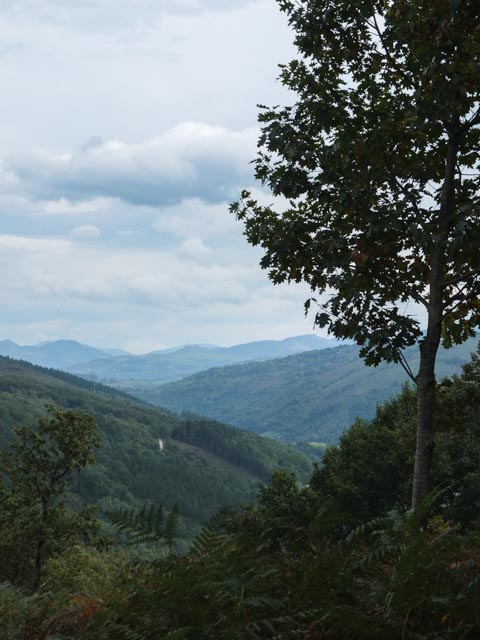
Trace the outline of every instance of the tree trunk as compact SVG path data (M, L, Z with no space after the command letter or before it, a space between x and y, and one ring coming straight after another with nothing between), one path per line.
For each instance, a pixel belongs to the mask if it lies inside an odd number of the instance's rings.
M46 500L42 497L42 506L40 528L36 546L34 577L33 590L36 591L40 590L44 556L43 552L45 544L45 524L47 519L48 507Z
M412 508L416 508L422 501L430 490L430 475L434 444L433 436L434 432L434 413L436 382L435 377L435 363L440 337L440 330L437 337L436 333L427 336L421 346L420 370L416 379L417 385L417 430L412 502Z
M432 237L433 246L431 256L427 333L420 347L420 363L419 372L416 378L417 388L417 433L412 497L412 508L415 509L430 491L430 476L434 444L434 416L436 383L435 376L435 367L436 357L441 337L444 307L443 296L446 246L455 207L455 177L459 140L458 128L460 123L455 117L450 130L445 165L445 175L438 221L436 232Z

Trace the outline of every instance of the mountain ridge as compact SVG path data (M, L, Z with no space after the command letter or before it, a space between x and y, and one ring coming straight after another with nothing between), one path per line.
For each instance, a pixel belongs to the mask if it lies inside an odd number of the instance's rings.
M336 340L319 337L312 333L307 335L290 337L283 340L270 340L249 342L228 347L201 345L187 345L175 350L168 349L138 356L122 356L110 359L102 359L71 366L67 369L75 374L97 379L128 389L147 383L161 383L180 379L197 372L218 366L224 366L241 362L275 358L307 350L331 348L338 344Z
M98 349L74 340L64 339L40 343L35 345L20 345L8 339L0 341L0 355L11 357L49 368L66 368L76 363L89 361L95 358L107 358L111 357L107 350Z
M336 443L342 432L358 417L369 419L373 417L377 405L394 396L409 379L400 365L383 363L376 367L367 367L358 355L359 347L352 345L343 345L332 349L305 352L271 360L220 367L197 373L181 380L150 388L131 390L136 396L155 405L160 405L175 411L191 411L265 435L289 442L316 442ZM459 372L462 364L468 360L471 352L476 350L478 338L474 338L461 345L454 346L451 350L439 349L437 374L439 378ZM405 352L414 371L418 364L418 347L412 347Z

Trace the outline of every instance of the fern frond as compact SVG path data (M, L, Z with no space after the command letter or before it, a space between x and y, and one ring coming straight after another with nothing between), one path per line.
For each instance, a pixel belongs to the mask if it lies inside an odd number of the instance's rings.
M111 621L110 621L105 625L105 629L108 633L108 636L114 638L117 640L147 640L147 638L133 630L125 625L121 624Z
M135 508L106 513L107 516L113 525L121 532L125 533L127 537L127 544L131 545L135 544L156 543L161 541L165 538L164 523L164 509L162 504L158 506L154 505L149 506L145 505L138 512Z
M213 548L219 540L224 538L224 535L219 532L224 528L229 515L229 512L225 510L220 510L202 527L192 542L191 551L196 554L201 555Z
M381 626L376 620L363 614L358 608L347 605L339 605L334 607L323 616L320 621L328 630L328 637L336 638L334 640L391 640L392 636L392 630Z
M168 515L165 525L165 530L164 534L165 540L169 553L172 553L174 547L175 539L177 533L180 516L178 504L176 503Z
M384 516L376 518L358 526L349 534L345 540L346 543L349 544L368 535L380 530L382 531L391 528L392 520L391 516Z
M408 512L410 516L409 523L409 532L415 534L420 529L421 525L425 522L427 515L438 500L443 495L451 489L450 485L437 487L428 494L416 508L414 511Z

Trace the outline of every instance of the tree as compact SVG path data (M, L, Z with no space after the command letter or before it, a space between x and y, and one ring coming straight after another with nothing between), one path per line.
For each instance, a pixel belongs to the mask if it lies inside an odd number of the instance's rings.
M370 420L356 420L352 427L342 434L338 446L327 447L321 467L316 468L310 484L333 509L344 516L344 525L350 527L365 523L394 509L402 511L407 508L411 496L409 472L413 460L415 444L415 393L407 384L400 394L377 408L375 417ZM478 410L480 403L480 385L476 382L480 373L480 358L474 353L470 362L463 366L463 375L441 380L436 396L438 418L436 428L436 452L432 469L432 479L434 486L441 488L441 499L434 504L435 509L447 520L452 520L465 528L478 528L480 504L480 418Z
M433 448L436 353L442 339L446 347L472 336L480 322L480 203L479 199L480 85L480 5L477 0L311 0L277 0L295 32L299 58L281 67L281 82L297 95L295 105L260 109L261 132L255 175L276 195L288 199L283 211L258 203L246 190L231 209L244 224L247 241L266 250L261 262L274 283L307 281L315 295L324 294L314 322L340 339L355 339L367 364L376 365L382 360L400 362L417 386L417 431L412 506L416 507L428 491ZM421 356L418 373L412 372L401 351L419 341ZM411 302L425 309L427 330L422 333L421 318L406 314ZM316 298L307 299L306 310Z
M12 442L9 449L1 452L0 463L0 554L2 569L2 577L37 590L40 586L45 561L74 540L95 533L96 523L89 508L77 514L67 508L66 501L66 491L73 474L94 461L93 448L99 445L94 418L71 411L62 411L50 406L48 415L39 419L38 428L20 427L15 430L17 438Z

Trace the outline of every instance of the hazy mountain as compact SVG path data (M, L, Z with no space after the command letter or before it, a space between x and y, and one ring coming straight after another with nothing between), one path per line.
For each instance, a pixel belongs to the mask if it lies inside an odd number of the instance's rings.
M301 353L284 358L211 369L179 381L135 393L144 400L178 411L193 411L262 434L292 442L305 441L336 442L342 431L350 425L357 416L365 418L373 417L377 403L381 403L399 391L407 376L399 364L382 364L377 367L366 367L358 355L358 346L340 346L335 348ZM477 339L472 339L463 345L440 351L437 370L437 377L447 376L459 371L462 364L468 360L470 352L476 350ZM419 357L418 347L406 351L406 356L413 370L417 370Z
M68 369L73 373L98 379L125 388L155 384L181 379L194 373L214 367L219 367L241 362L275 358L315 349L324 349L339 344L335 340L325 339L312 334L294 337L279 341L272 340L251 342L230 347L221 347L209 345L191 345L154 352L145 355L96 360L72 366Z
M257 491L259 481L266 480L275 467L281 466L297 473L306 480L312 468L307 458L297 451L280 443L194 416L182 418L148 405L111 388L60 372L5 358L0 358L0 446L5 445L12 435L12 428L17 425L33 425L50 404L95 415L103 445L97 455L97 464L81 473L74 487L75 503L98 503L102 509L134 504L146 500L171 506L178 501L183 515L193 522L200 522L224 505L238 505L253 498Z
M108 358L112 355L106 351L83 344L73 340L62 340L40 343L36 345L26 346L19 345L9 340L4 340L0 342L0 355L24 360L41 366L64 369L74 364L89 361L93 359Z
M101 351L112 357L121 356L127 356L132 355L132 354L125 350L117 348L108 348L104 349L101 349Z

